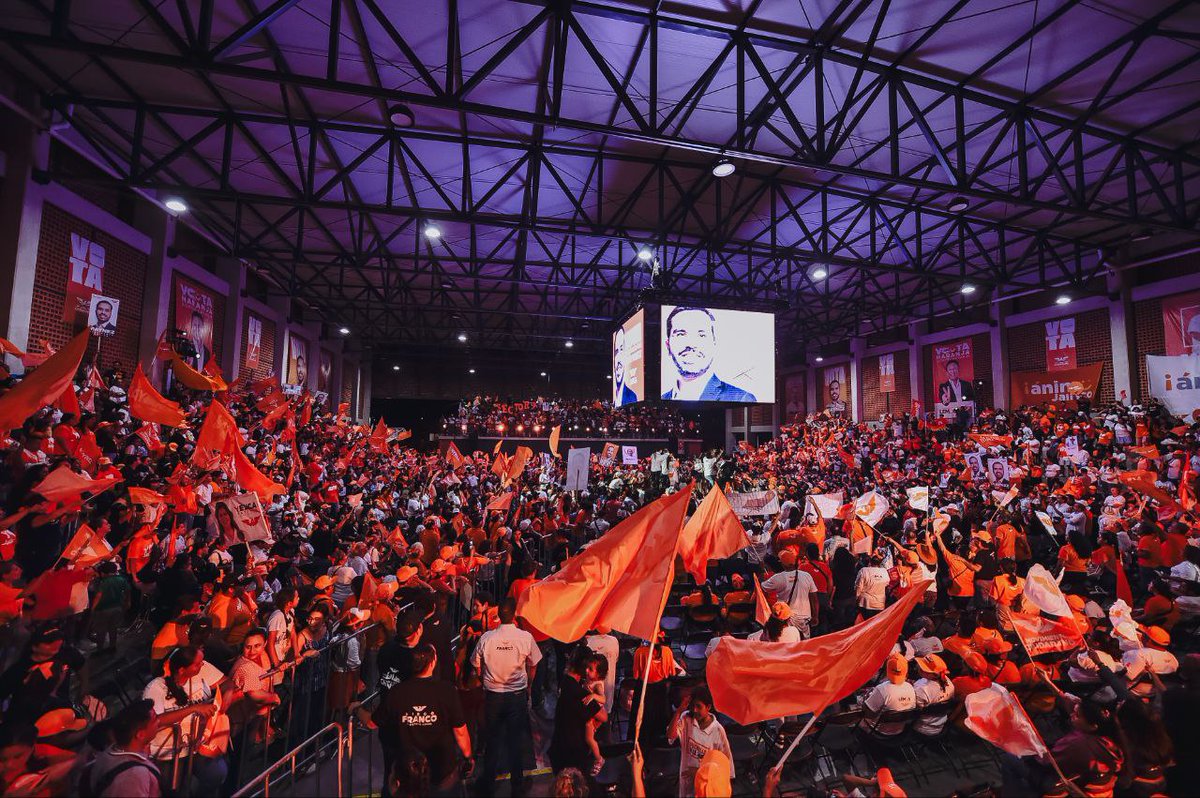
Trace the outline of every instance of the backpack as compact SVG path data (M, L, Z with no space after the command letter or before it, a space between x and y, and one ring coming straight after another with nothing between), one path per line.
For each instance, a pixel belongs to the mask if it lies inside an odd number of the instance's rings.
M82 798L92 798L103 795L121 774L136 768L141 768L152 772L158 781L160 788L160 794L166 798L173 793L165 788L161 772L156 768L140 760L131 760L120 764L103 774L97 781L95 771L95 761L88 764L85 769L79 783L79 791Z

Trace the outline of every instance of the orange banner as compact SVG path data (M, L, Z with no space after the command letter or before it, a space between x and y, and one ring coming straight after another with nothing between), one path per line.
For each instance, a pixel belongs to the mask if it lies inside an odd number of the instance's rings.
M1075 402L1082 399L1093 400L1097 392L1103 368L1102 362L1069 369L1052 372L1042 371L1021 371L1011 373L1011 398L1013 407L1028 405L1044 405L1052 403Z

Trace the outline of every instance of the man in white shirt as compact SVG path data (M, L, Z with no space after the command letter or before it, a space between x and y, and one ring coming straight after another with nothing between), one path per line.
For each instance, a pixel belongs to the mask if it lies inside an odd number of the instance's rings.
M886 593L890 580L887 570L882 567L883 552L876 551L872 556L870 565L861 569L858 574L855 584L855 592L859 609L864 618L868 618L883 610L886 606Z
M486 730L482 738L486 743L482 767L473 792L486 797L492 794L501 747L507 747L507 761L513 796L523 795L525 784L522 768L532 753L532 734L530 720L529 688L541 657L540 651L531 634L515 626L516 600L508 597L498 608L499 627L483 634L472 655L471 662L479 673L485 693L485 718Z
M864 716L861 724L863 729L881 736L893 736L903 732L906 724L880 721L880 716L885 712L898 712L916 709L916 694L913 685L907 681L908 663L903 655L894 653L888 656L885 667L887 679L876 686L863 701Z
M819 603L815 597L817 587L811 575L794 565L792 570L775 574L762 583L762 590L775 592L777 600L786 603L791 609L792 613L789 624L797 629L803 639L809 637L811 625L818 623Z

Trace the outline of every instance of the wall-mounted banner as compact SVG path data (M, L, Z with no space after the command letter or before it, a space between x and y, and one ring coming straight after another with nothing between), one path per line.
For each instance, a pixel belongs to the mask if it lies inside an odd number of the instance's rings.
M1183 417L1189 417L1200 408L1200 355L1178 355L1174 356L1146 356L1148 384L1151 396L1160 400L1172 414Z
M1047 371L1056 372L1077 368L1075 336L1076 321L1074 317L1069 317L1045 322L1046 357Z
M176 289L175 327L183 331L196 351L196 356L184 360L190 365L201 370L213 354L213 338L215 294L188 280L176 276Z
M845 365L838 365L824 368L822 374L823 395L819 397L818 404L823 404L825 409L830 413L847 413L846 401L849 397L849 384L847 378L847 369Z
M891 393L896 391L894 353L888 353L879 356L879 393Z
M332 353L322 348L319 353L319 360L317 376L317 391L326 393L330 390L332 371Z
M936 413L940 408L945 409L952 405L975 401L973 381L974 377L973 348L971 339L966 338L932 345L932 373L936 386L934 400Z
M1101 378L1103 363L1097 363L1068 370L1061 370L1053 373L1046 371L1025 371L1013 372L1010 377L1012 406L1039 405L1094 399Z
M63 318L65 322L75 322L78 316L89 313L91 305L91 298L93 294L103 293L103 275L105 264L105 248L75 233L70 233L70 251Z
M785 410L785 423L800 421L806 414L806 393L805 376L803 372L786 375L784 382L784 394L783 399Z
M305 340L289 333L288 340L288 352L287 371L285 383L291 386L305 387L308 383L308 369L309 365L308 344Z
M244 367L248 369L257 369L261 352L262 332L262 321L257 316L247 315L247 338Z
M1166 351L1167 356L1182 355L1200 355L1200 292L1192 292L1162 299L1162 306Z

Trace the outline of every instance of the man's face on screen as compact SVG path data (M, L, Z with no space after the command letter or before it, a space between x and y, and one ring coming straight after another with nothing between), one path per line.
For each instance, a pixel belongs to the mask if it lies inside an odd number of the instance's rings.
M680 374L686 377L694 377L708 372L712 364L714 353L715 339L712 321L706 313L697 310L677 313L672 320L668 340L668 350Z
M617 384L623 384L625 373L625 334L622 328L615 333L613 359L614 367L614 379Z

